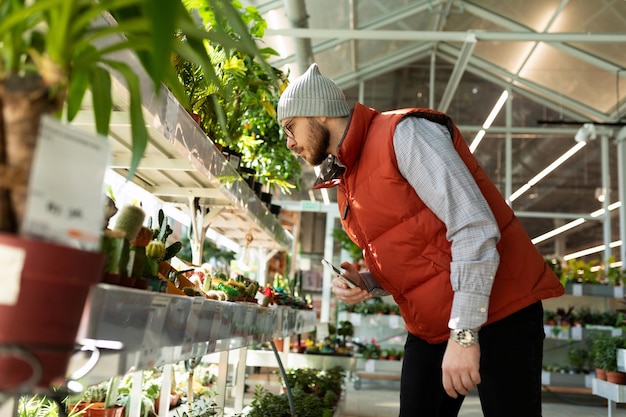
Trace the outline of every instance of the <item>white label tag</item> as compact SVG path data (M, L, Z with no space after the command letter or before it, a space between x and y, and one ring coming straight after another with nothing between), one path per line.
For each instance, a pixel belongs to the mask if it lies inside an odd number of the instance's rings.
M20 248L17 248L5 245L0 245L0 262L3 266L2 291L0 291L0 304L9 305L16 305L20 291L22 271L26 255L26 251Z
M103 227L104 194L103 190L104 176L110 154L110 144L107 138L83 131L78 128L64 124L49 116L44 116L41 120L38 140L30 176L28 203L24 221L21 230L22 234L87 250L99 250L101 231Z

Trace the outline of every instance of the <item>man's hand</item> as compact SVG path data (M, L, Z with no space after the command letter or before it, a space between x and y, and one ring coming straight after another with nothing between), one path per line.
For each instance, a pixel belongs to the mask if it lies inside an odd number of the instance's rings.
M443 385L446 392L451 398L457 398L459 393L464 396L473 388L481 382L479 370L480 354L480 349L479 342L468 347L464 347L452 340L448 340L448 344L444 356L442 364L443 378Z
M371 298L371 294L366 290L362 288L363 284L358 271L357 266L348 262L344 262L340 265L344 270L343 275L350 279L353 282L360 283L360 287L350 288L343 282L339 279L335 278L332 282L332 291L337 297L341 301L349 305L353 305L367 300Z

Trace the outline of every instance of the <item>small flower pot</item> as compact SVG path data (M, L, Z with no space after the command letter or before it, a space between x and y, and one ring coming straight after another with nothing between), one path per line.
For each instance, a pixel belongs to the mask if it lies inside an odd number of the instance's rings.
M620 385L626 385L626 373L622 372L606 371L606 378L607 382L609 382Z

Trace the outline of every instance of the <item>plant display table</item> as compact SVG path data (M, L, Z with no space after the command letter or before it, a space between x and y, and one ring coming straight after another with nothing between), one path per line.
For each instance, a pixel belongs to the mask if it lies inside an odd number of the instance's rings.
M608 400L608 417L612 417L616 415L616 403L626 403L626 386L615 384L595 378L592 381L592 392L593 394L604 398Z

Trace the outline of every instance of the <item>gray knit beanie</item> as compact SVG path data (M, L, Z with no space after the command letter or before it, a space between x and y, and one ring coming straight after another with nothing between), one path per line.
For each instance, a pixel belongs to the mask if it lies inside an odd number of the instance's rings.
M278 104L278 121L292 117L314 117L318 116L337 117L349 116L351 110L347 102L343 91L338 87L334 81L327 77L321 75L318 67L315 63L310 66L306 72L289 84L282 94Z

